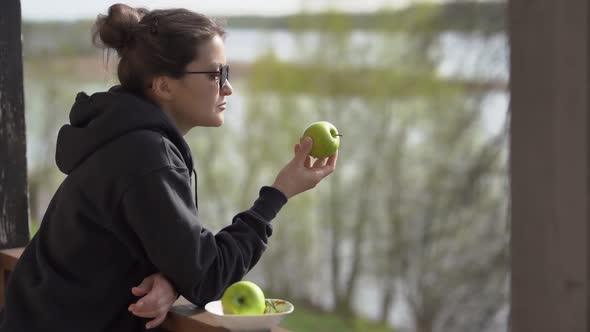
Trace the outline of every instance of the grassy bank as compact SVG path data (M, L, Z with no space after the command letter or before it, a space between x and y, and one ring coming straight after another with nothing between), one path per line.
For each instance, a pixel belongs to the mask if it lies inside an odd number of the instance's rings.
M307 307L295 303L295 311L291 314L282 322L280 326L293 332L307 332L328 331L351 332L396 332L393 328L366 319L360 318L346 319L334 313L323 312Z

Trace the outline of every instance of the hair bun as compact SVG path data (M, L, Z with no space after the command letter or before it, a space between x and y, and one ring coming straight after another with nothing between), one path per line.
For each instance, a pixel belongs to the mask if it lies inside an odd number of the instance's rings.
M98 15L97 19L94 25L93 32L93 41L95 45L115 49L120 54L133 40L134 32L136 27L142 18L148 11L142 8L134 8L120 3L109 6L108 15Z

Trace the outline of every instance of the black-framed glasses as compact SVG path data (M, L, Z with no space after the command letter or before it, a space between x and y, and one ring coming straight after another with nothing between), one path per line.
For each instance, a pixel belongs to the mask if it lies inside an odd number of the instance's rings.
M218 75L219 77L219 85L220 91L224 87L229 78L229 65L221 65L218 71L186 71L183 73L188 74L203 74Z

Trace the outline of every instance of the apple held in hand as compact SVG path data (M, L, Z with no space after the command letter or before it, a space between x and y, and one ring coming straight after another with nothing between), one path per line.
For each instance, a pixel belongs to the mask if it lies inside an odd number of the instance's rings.
M310 155L315 158L323 158L331 156L338 150L341 136L334 125L326 121L320 121L311 124L303 133L303 137L312 137L313 143Z
M266 305L265 301L265 297L259 286L249 281L240 281L233 284L226 289L221 299L221 302L224 314L249 315L260 315L264 313Z

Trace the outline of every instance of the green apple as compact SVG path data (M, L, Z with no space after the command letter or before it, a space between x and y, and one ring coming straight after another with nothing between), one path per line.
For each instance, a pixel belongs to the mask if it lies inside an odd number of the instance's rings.
M331 156L338 150L341 136L334 125L326 121L313 122L303 133L303 137L312 137L313 143L310 155L315 158L323 158Z
M249 281L239 281L229 286L224 292L221 299L222 307L224 314L247 315L258 315L263 314L266 306L265 297L260 287L254 283Z

